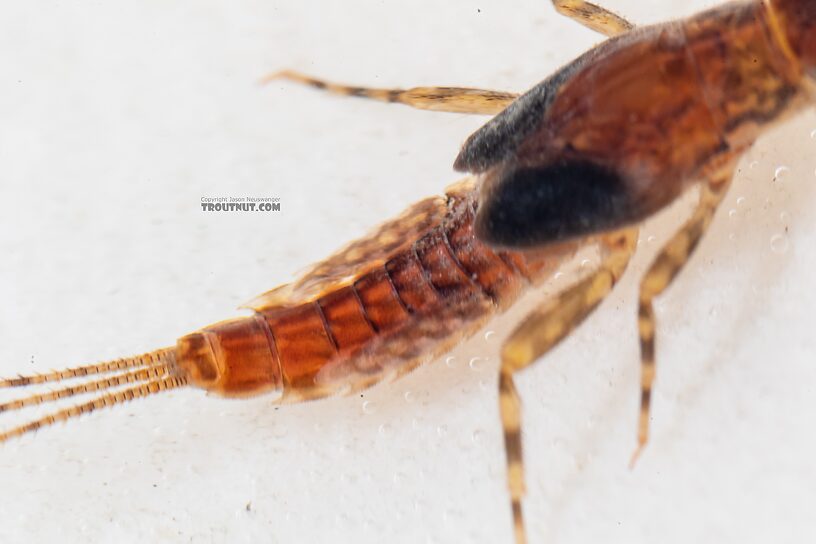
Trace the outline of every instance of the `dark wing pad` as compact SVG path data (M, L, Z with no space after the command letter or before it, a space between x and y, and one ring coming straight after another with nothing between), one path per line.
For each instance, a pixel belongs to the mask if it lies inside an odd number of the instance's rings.
M454 170L465 172L481 173L498 163L513 156L520 145L545 119L546 113L564 82L570 79L573 74L602 53L602 48L596 48L587 52L526 92L469 137L464 144L454 163Z
M568 161L542 167L530 168L518 168L500 173L496 183L491 183L482 196L475 223L476 233L480 239L494 245L508 247L530 247L569 239L624 226L638 218L638 206L620 175L590 162Z

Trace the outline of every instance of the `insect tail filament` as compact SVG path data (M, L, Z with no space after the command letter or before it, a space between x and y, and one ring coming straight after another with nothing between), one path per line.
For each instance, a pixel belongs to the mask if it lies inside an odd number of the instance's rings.
M139 383L139 385L113 392L106 392L87 402L59 410L29 422L11 428L0 433L0 443L60 421L64 421L98 409L111 406L164 391L187 385L187 377L178 372L174 348L166 348L133 357L43 374L17 377L0 381L0 387L19 387L68 380L90 375L124 371L104 378L0 403L0 414L20 410L27 407L53 402L66 398L89 393L100 392L123 385Z
M0 379L0 388L19 387L50 382L60 381L92 375L112 372L124 369L150 366L162 363L175 362L174 348L165 348L132 357L116 359L112 361L55 371L49 373L28 375L5 379Z
M138 370L116 375L112 377L89 382L44 393L13 400L0 404L0 413L12 410L16 410L26 407L54 401L86 393L107 389L125 384L146 381L163 377L168 371L168 367L161 365L157 365Z
M181 387L186 385L187 379L182 376L174 376L151 381L138 386L100 396L88 402L63 409L28 423L13 428L0 434L0 443L4 442L9 439L21 436L57 422L67 420L95 410L120 404L134 399L148 396L159 392Z

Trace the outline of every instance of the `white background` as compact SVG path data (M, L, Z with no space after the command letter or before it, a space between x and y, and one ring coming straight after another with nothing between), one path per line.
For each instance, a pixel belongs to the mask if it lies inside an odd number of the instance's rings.
M236 314L236 305L278 284L419 198L437 193L458 178L450 166L462 141L486 119L325 96L287 83L260 88L254 82L267 71L288 67L354 84L383 86L454 85L523 91L601 39L553 11L548 1L355 2L77 2L5 2L0 28L0 375L99 361L171 344L183 333ZM637 275L682 217L683 205L647 224L638 258L618 289L591 319L540 364L521 375L529 495L525 505L532 542L805 542L816 538L816 478L814 326L816 251L814 186L816 117L809 112L761 141L749 155L708 236L678 283L658 302L658 373L652 441L633 473L626 468L634 443L639 373L635 321ZM508 542L511 534L495 388L498 346L521 312L515 310L441 361L358 396L275 409L268 398L234 401L209 397L196 390L178 391L102 412L0 446L0 541L5 542ZM200 211L201 196L280 196L280 214L213 214ZM635 22L650 22L694 11L707 2L609 2Z

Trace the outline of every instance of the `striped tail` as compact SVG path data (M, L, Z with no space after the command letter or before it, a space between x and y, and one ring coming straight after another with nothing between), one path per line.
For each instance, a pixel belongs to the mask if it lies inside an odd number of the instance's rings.
M133 357L41 374L37 374L0 380L0 388L25 388L51 383L59 383L96 375L105 376L97 379L0 403L0 415L32 406L56 402L65 398L92 393L101 393L90 401L52 412L45 416L0 432L0 443L12 438L21 436L57 422L64 421L95 410L120 404L136 398L144 397L186 385L187 379L177 368L174 348L164 348ZM107 391L128 384L137 384L124 389Z

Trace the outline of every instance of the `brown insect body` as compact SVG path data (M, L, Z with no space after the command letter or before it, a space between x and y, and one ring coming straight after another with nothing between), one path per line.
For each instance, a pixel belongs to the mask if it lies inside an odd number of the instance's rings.
M766 3L748 2L722 6L683 21L663 24L629 32L598 46L528 92L471 137L456 162L457 168L483 172L482 200L489 211L479 213L480 237L507 245L531 245L514 229L508 241L502 226L485 219L496 202L512 215L520 197L514 193L508 206L498 194L519 179L518 172L533 171L529 183L553 183L555 166L573 186L587 179L586 164L607 187L591 186L586 190L613 204L613 209L585 209L575 230L563 230L570 221L558 214L580 215L587 193L557 192L553 202L532 201L537 212L557 221L560 231L543 242L556 242L638 222L668 204L691 185L749 147L765 127L808 103L801 68L791 62L791 49L776 14ZM403 373L451 346L518 295L523 282L538 279L540 268L558 259L525 256L524 252L495 252L472 235L476 200L469 186L452 191L445 202L430 199L413 207L404 217L420 228L402 229L399 220L352 247L305 276L285 297L279 288L255 305L255 316L217 324L179 340L177 362L194 384L225 395L246 395L282 389L286 397L312 398L372 385L388 373ZM535 230L537 221L522 215L513 219ZM492 154L477 153L488 144ZM391 246L380 234L394 239Z
M553 303L530 313L503 344L499 377L499 405L504 434L510 500L517 543L526 542L521 500L524 495L520 403L513 377L559 343L607 296L623 273L636 246L637 225L692 187L699 187L699 203L688 220L662 248L642 278L637 306L642 378L636 457L648 441L651 396L655 375L655 300L671 284L705 233L731 181L737 160L769 126L813 103L813 80L816 76L816 0L737 1L684 20L633 30L630 22L584 0L552 0L558 10L611 37L523 95L461 88L370 89L333 84L289 71L274 74L334 93L407 104L420 108L473 113L500 113L469 138L455 162L456 169L478 174L451 188L444 197L427 199L316 266L296 282L270 291L250 303L254 315L218 323L179 339L177 346L122 360L47 374L0 380L0 387L22 386L118 371L117 375L0 405L0 412L139 381L140 385L102 396L0 434L0 441L106 406L189 384L226 396L245 396L281 390L284 400L303 400L365 388L387 377L397 377L440 354L477 329L486 319L509 306L529 285L545 279L580 248L598 243L602 254L599 266L557 296Z
M572 252L575 245L567 244L544 251L493 251L472 234L477 194L471 179L452 187L444 198L430 198L415 205L399 219L384 225L369 238L357 242L315 268L295 284L269 292L250 304L257 311L253 316L216 324L179 339L176 361L191 383L222 395L242 396L283 389L285 399L313 398L367 387L389 375L402 375L478 329L497 310L507 308L530 284L540 282Z
M475 133L465 145L454 165L461 171L482 172L482 206L477 222L477 233L483 239L506 246L533 246L636 223L664 207L689 187L746 150L767 126L811 103L804 72L781 25L789 19L763 2L730 3L684 20L637 29L604 42L529 91Z
M729 3L685 20L631 30L600 44L521 96L469 138L455 162L455 168L480 174L453 188L445 198L431 198L414 205L400 217L318 265L297 282L266 293L251 304L254 316L217 323L180 339L175 350L163 351L152 390L135 388L115 402L190 383L225 396L246 396L280 389L289 400L318 397L369 386L389 374L399 375L440 353L473 331L498 309L507 308L528 283L539 281L592 235L633 224L661 209L687 188L746 150L767 125L809 103L807 74L816 64L816 41L809 30L816 27L816 7L791 0ZM424 87L408 91L376 91L338 86L286 72L286 77L345 94L397 100L429 108L437 98ZM448 87L439 97L444 110L477 109L480 94L486 97L485 111L495 111L498 97L512 101L512 93L486 93ZM151 366L141 357L44 376L6 380L5 385L22 385L123 368ZM495 251L479 239L504 247L537 246L537 251ZM98 407L93 402L58 414L61 420ZM47 418L10 433L27 432L52 421ZM460 107L455 101L461 91L465 98ZM139 381L119 376L116 383ZM104 379L94 389L111 387Z

